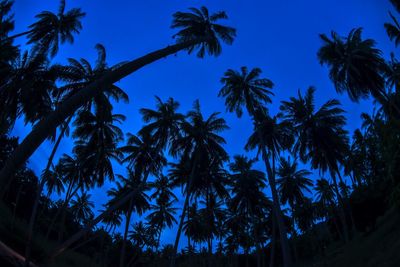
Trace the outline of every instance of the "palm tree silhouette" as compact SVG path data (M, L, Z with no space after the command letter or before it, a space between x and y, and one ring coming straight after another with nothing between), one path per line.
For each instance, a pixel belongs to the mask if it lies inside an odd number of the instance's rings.
M206 52L211 55L218 56L221 52L220 40L228 44L232 43L236 33L234 28L215 23L219 20L228 18L224 11L209 15L207 8L203 7L200 9L191 8L192 13L180 12L175 13L172 27L182 29L175 35L177 43L134 60L128 62L108 72L100 78L64 101L59 105L55 111L50 113L47 117L39 122L30 134L25 139L9 159L0 172L0 184L5 185L12 179L12 175L19 166L26 161L37 148L55 129L78 109L99 93L99 89L104 90L107 86L116 82L143 67L169 55L174 54L182 50L188 50L189 53L198 50L198 56L204 56Z
M183 224L185 215L189 204L189 200L193 191L195 188L196 181L195 181L201 170L200 164L205 160L207 163L209 158L222 159L227 159L227 154L222 146L225 142L224 138L218 135L219 133L228 128L224 119L218 117L219 113L212 113L206 120L203 116L200 109L199 101L197 100L194 104L193 110L187 114L187 121L183 121L181 124L182 135L183 136L173 141L171 149L173 155L181 155L182 161L184 160L190 162L190 173L185 182L185 201L183 206L174 247L174 255L171 261L171 267L175 265L175 260Z
M59 44L67 42L72 43L74 42L74 33L79 34L82 28L81 20L86 14L78 8L74 8L66 12L65 11L65 0L61 0L59 9L57 14L48 11L44 11L35 16L38 20L38 21L29 26L29 30L6 38L6 40L12 40L21 36L27 35L28 39L28 44L38 44L45 47L49 51L51 56L55 56L58 52Z
M291 209L292 225L292 229L293 237L296 238L297 237L296 224L296 220L297 208L302 206L306 202L306 198L304 192L312 193L310 189L313 185L312 181L306 176L311 176L311 172L304 169L298 170L297 162L281 157L280 161L280 165L277 171L278 178L277 181L278 186L278 190L280 197L281 203L285 205L288 203ZM297 251L294 238L293 240L293 248L295 257L297 258Z
M261 154L266 167L268 181L271 188L274 212L277 222L278 229L280 236L284 261L284 266L291 266L292 262L287 236L287 231L279 201L279 196L276 187L276 182L275 178L276 174L276 169L275 162L278 158L281 151L290 148L292 144L292 133L288 123L284 122L278 122L277 116L271 117L265 109L258 109L254 114L254 132L249 138L245 147L247 151L257 149L259 154Z
M90 200L91 195L86 192L82 192L81 194L76 196L76 198L71 200L71 210L72 214L75 218L76 221L83 224L94 216L94 214L92 210L94 207L94 202Z
M180 136L180 124L184 119L184 115L176 111L179 107L179 103L172 98L170 98L164 103L160 98L156 96L156 110L145 108L140 109L140 113L142 114L143 121L148 124L143 127L140 131L142 133L149 133L152 137L157 142L157 146L161 148L161 149L165 148Z
M236 112L239 118L243 112L243 106L245 106L249 114L253 119L254 125L262 123L257 120L264 120L263 110L265 104L271 103L270 96L274 94L271 91L273 84L269 79L264 78L260 78L261 70L258 68L253 69L249 72L246 67L242 67L240 72L232 70L227 71L221 80L223 86L219 93L220 96L225 98L225 104L228 112ZM279 201L277 198L277 194L273 194L274 206L278 223L278 227L282 241L282 248L285 266L291 266L291 257L287 240L287 234L284 230L284 225L281 216ZM255 130L257 137L253 133L252 142L253 144L248 146L249 149L252 146L257 147L255 139L256 139L260 142L264 142L261 131ZM268 175L269 181L275 184L273 175L275 174L268 171ZM266 150L264 155L263 153L263 157L266 162L268 161ZM264 151L266 144L260 143L260 148L265 147L261 150ZM273 158L277 156L274 152ZM270 184L272 190L273 185Z
M132 214L134 212L141 215L150 208L149 199L145 192L148 190L148 186L142 184L142 177L135 174L132 170L128 168L127 171L127 177L121 176L123 175L118 175L120 181L122 182L117 181L116 188L110 189L107 194L112 198L107 205L111 206L117 201L124 196L129 192L135 192L131 196L129 200L124 205L120 205L117 212L123 213L125 216L125 227L122 246L120 256L120 265L121 267L125 266L125 257L126 243Z
M375 47L375 41L371 39L362 40L362 29L358 28L352 30L346 38L341 37L333 31L330 38L323 34L319 35L324 43L318 52L318 57L321 64L329 66L329 75L335 87L337 92L341 93L346 92L352 101L358 101L371 95L383 105L386 103L391 103L388 95L385 89L385 80L382 73L386 67L385 61L382 57L382 52ZM400 107L393 106L397 113L400 113Z
M298 98L291 97L289 101L282 101L281 110L283 111L286 123L291 124L296 134L296 141L294 147L294 152L299 155L302 162L310 162L312 168L321 170L323 172L329 171L333 181L335 193L342 208L341 217L345 235L345 239L348 240L348 231L344 216L344 202L339 190L337 181L337 177L342 181L341 173L338 166L343 165L343 161L348 150L348 140L347 131L343 129L346 122L343 109L340 106L340 102L334 99L325 102L317 111L315 107L314 98L315 88L310 87L304 96L299 91Z

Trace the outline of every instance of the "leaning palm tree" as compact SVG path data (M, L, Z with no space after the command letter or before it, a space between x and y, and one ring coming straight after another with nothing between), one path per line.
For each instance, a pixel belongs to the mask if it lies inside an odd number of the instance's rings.
M99 89L104 90L107 86L116 82L147 65L165 57L176 53L182 50L186 50L190 53L196 50L198 51L197 55L201 57L206 54L218 56L221 52L221 41L231 45L236 34L236 29L216 23L220 20L228 18L225 12L209 13L207 8L203 7L200 9L192 8L190 12L175 12L172 27L182 29L175 34L176 44L167 47L153 52L134 60L128 62L110 71L95 81L66 100L37 125L16 150L2 169L0 173L0 183L2 186L12 179L12 175L19 166L25 162L40 145L55 129L78 109L99 93ZM101 218L97 218L96 222L102 221ZM75 236L68 241L68 244Z
M382 52L375 47L376 42L371 39L362 40L362 28L352 30L346 38L341 37L333 31L330 38L324 34L320 35L323 45L318 52L318 57L321 64L329 66L329 75L338 93L346 92L352 101L358 101L371 95L382 104L389 102L389 98L385 89L385 80L382 74L385 68L385 62L382 56ZM400 112L400 107L394 107L399 114Z
M65 0L61 0L59 9L57 14L48 11L44 11L35 16L38 20L38 21L29 26L29 30L9 37L5 40L11 40L21 36L27 35L28 39L28 44L38 44L44 47L50 51L51 56L55 56L58 53L59 43L64 43L66 42L73 43L74 39L74 33L79 33L82 28L81 20L86 14L79 8L74 8L66 12L65 11Z
M393 23L385 23L384 26L389 37L391 41L394 41L396 47L397 46L400 44L400 25L396 17L390 12L389 13L390 18L391 16L392 22Z
M171 261L171 266L175 266L175 259L178 247L183 224L186 212L189 204L189 200L194 189L193 186L196 183L195 178L201 171L201 162L207 161L211 158L222 159L227 159L227 154L222 146L225 142L224 138L218 134L228 128L224 119L219 117L218 118L219 113L213 113L206 119L201 112L199 101L195 101L193 110L188 113L188 120L181 123L182 136L174 141L171 148L174 155L181 155L182 159L190 162L190 173L185 182L185 201L183 206L174 247L174 254Z
M293 141L291 129L286 122L278 122L277 116L271 117L265 109L258 109L254 114L254 131L249 138L245 148L247 151L257 149L259 154L261 155L266 167L268 180L271 189L272 195L274 214L276 218L278 229L280 236L284 261L284 266L291 266L292 262L289 244L288 245L287 231L279 200L279 196L276 186L276 168L275 163L282 151L291 147Z
M294 153L298 154L303 162L310 162L313 169L318 169L323 172L329 171L333 181L335 191L342 209L341 218L345 234L346 241L348 238L348 231L344 216L344 203L339 190L337 179L338 178L342 181L340 169L340 165L342 165L348 150L348 139L347 132L344 128L346 121L344 115L344 111L340 106L340 102L334 99L330 100L325 103L318 109L316 109L314 95L316 89L311 86L303 97L299 90L298 98L292 96L289 101L282 101L281 109L286 122L292 125L296 137L296 141L294 145Z

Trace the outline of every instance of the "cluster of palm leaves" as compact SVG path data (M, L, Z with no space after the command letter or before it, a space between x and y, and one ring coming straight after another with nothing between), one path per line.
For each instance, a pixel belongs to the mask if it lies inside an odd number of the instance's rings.
M206 7L173 14L172 28L177 30L174 44L136 59L111 66L106 63L106 49L100 44L96 45L98 57L94 65L86 60L69 58L66 65L54 64L52 60L61 44L72 41L82 29L81 21L85 14L78 7L65 12L65 1L61 1L58 14L46 11L36 16L37 21L25 32L12 35L14 20L11 14L12 0L1 0L0 5L0 149L0 197L13 208L13 216L24 217L28 224L24 255L26 264L40 259L32 253L35 229L59 244L45 256L53 259L69 247L90 255L87 245L100 238L100 261L104 264L125 266L166 260L171 267L177 266L187 256L205 253L204 262L211 266L215 255L229 255L233 264L236 255L244 253L247 265L254 254L258 266L265 266L265 256L268 250L270 267L281 263L286 267L298 262L304 250L300 245L307 234L318 235L321 229L328 229L328 240L348 242L360 224L359 207L374 188L391 203L400 203L400 163L399 132L400 127L399 64L393 53L387 62L373 39L362 39L362 29L354 29L345 38L332 31L331 37L320 35L323 43L318 55L321 64L328 66L330 77L338 93L346 92L353 102L373 96L377 110L373 115L362 113L363 126L350 138L346 126L345 112L337 99L331 99L317 106L314 86L280 103L279 113L271 114L269 106L273 104L273 82L263 76L260 68L228 69L223 75L218 96L224 98L227 112L235 113L240 119L246 110L252 121L253 132L244 146L246 152L255 151L257 156L235 155L231 159L225 149L227 143L221 134L230 127L218 111L204 116L199 100L195 101L192 109L185 113L179 112L179 103L171 97L165 101L156 96L156 109L142 108L143 127L135 134L122 132L125 115L115 113L113 106L120 101L128 102L128 94L114 83L148 64L183 50L201 57L222 54L222 43L232 44L236 33L235 29L217 22L228 17L225 12L210 13ZM46 139L54 144L45 168L38 178L24 163ZM33 128L21 144L9 136L18 119ZM108 198L101 211L97 211L90 190L112 186L107 192ZM400 26L395 16L391 13L392 23L385 24L388 35L398 45L400 38ZM56 153L65 137L73 139L73 150L57 158ZM177 232L174 242L162 240L163 230L175 227ZM21 36L27 36L27 44L22 49L13 42ZM127 170L122 174L113 172L118 164ZM24 197L28 200L25 215L21 201ZM314 237L310 242L317 247L320 239ZM187 246L180 243L182 235L187 237ZM394 6L399 10L400 4L393 0ZM179 245L185 249L178 254ZM259 169L261 162L265 170Z

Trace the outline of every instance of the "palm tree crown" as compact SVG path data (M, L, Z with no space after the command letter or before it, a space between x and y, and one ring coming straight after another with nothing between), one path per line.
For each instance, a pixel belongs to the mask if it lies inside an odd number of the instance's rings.
M228 18L225 12L220 11L210 15L207 8L203 6L200 9L196 8L189 8L190 12L176 12L173 16L173 20L171 28L183 28L174 35L178 42L184 42L202 40L202 42L188 48L188 52L191 53L195 50L198 50L197 56L203 58L207 52L210 55L218 56L222 51L221 43L220 40L228 44L232 44L235 36L236 36L236 31L234 28L215 23L219 20Z
M247 67L243 67L238 71L230 69L225 72L224 76L221 80L223 86L218 95L225 98L225 106L229 112L236 112L237 116L241 117L243 112L242 108L244 105L252 116L256 109L263 106L264 104L271 103L270 96L274 94L270 90L273 86L272 81L268 79L259 77L261 73L261 69L255 68L248 71Z
M384 89L385 81L381 74L383 68L385 63L382 57L382 53L379 49L375 48L375 41L371 39L367 39L363 40L361 36L362 28L352 30L346 38L343 38L333 31L331 35L332 39L323 34L319 35L324 43L317 54L321 64L326 64L330 70L329 74L330 78L334 84L336 89L340 93L347 92L351 100L356 101L360 99L368 97L370 94L379 100L385 93Z

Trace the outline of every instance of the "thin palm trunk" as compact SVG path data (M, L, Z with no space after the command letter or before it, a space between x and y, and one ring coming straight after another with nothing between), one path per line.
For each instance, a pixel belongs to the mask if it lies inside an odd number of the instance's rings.
M45 181L46 180L42 179L39 184L38 189L36 193L35 201L33 207L29 222L28 231L28 235L26 247L25 252L25 257L26 263L24 265L29 266L30 257L31 251L33 232L34 227L38 208L39 201L44 187ZM49 170L53 162L54 157L57 150L62 139L69 124L72 119L72 115L67 121L63 128L62 129L58 138L55 144L48 160L48 162L44 173L46 174Z
M132 211L133 199L130 200L129 209L127 213L125 227L124 233L122 246L120 256L120 267L124 267L125 257L126 244L129 227Z
M345 211L344 202L339 190L336 177L334 174L332 174L333 186L335 193L338 199L339 211L339 218L340 218L343 229L344 240L347 244L349 240L349 232L345 216Z
M3 40L0 41L2 42L6 42L14 39L19 37L27 35L33 32L35 30L27 30L29 31L22 32L8 37Z
M182 230L184 220L186 212L187 211L190 197L191 189L192 191L192 186L197 165L198 157L196 154L195 157L193 165L188 182L185 200L181 215L177 233L174 245L174 249L170 264L170 267L175 267L176 259L180 237Z
M295 264L298 260L297 248L296 244L297 240L297 232L295 228L295 216L294 218L295 211L294 204L291 205L292 209L292 219L293 235L292 240L293 246L294 262Z
M137 59L130 61L115 69L109 71L103 76L75 94L67 99L58 106L56 110L52 112L45 118L38 122L32 130L12 154L7 161L0 172L0 187L4 188L0 192L2 197L5 190L4 186L7 186L13 178L14 173L22 164L26 162L29 158L51 133L80 107L89 101L97 94L103 91L110 85L129 75L145 66L150 64L163 58L208 40L208 38L201 38L172 45L150 53Z
M273 205L275 212L280 239L281 243L283 260L284 267L288 267L292 266L292 261L290 252L290 248L288 242L287 234L287 230L283 220L283 217L279 201L279 197L277 192L275 178L275 158L272 154L272 169L271 167L265 147L263 147L262 150L263 156L267 171L268 175L268 179L272 193Z
M272 233L271 242L270 259L270 267L274 267L275 256L276 244L276 218L275 211L273 211L272 214Z

